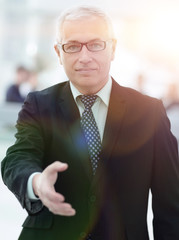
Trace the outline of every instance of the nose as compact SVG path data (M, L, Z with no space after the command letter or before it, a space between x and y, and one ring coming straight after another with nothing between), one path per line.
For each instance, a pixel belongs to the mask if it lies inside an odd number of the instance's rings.
M79 53L79 58L78 59L80 63L86 63L84 64L91 62L92 60L91 56L91 52L89 51L85 45L83 45L81 51Z

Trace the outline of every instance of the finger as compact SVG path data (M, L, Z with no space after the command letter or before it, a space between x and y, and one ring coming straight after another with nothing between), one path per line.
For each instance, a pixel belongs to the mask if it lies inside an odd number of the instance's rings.
M65 197L61 194L56 192L57 191L52 191L48 193L46 197L47 197L49 201L55 203L64 202L65 201Z
M59 161L57 161L53 163L47 167L47 168L50 174L51 172L52 174L57 172L61 172L65 171L68 167L68 164L67 163L63 163Z
M49 207L49 210L55 214L66 216L72 216L76 214L75 208L74 210L71 205L72 204L66 203L61 203L59 204L54 204Z
M51 209L49 209L49 211L56 215L65 216L74 216L76 213L77 212L73 209L69 211L64 212L64 211L57 210Z
M61 194L57 192L56 192L54 188L48 188L48 191L46 188L46 191L42 191L41 195L40 193L40 198L44 205L48 207L49 207L50 204L57 204L61 202L61 203L65 201L65 197Z
M71 209L71 210L68 211L68 210L63 213L62 213L59 215L66 216L74 216L76 213L75 209ZM60 214L58 213L57 213L58 215Z

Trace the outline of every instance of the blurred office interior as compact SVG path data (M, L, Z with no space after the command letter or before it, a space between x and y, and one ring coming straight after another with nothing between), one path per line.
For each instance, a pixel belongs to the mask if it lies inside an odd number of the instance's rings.
M6 102L6 93L8 88L14 81L17 66L23 66L36 75L36 90L40 90L67 79L62 67L59 62L53 47L56 37L56 21L61 11L73 5L82 4L94 5L102 7L111 15L118 42L115 59L112 63L111 70L111 74L120 84L128 87L132 87L141 92L158 98L162 100L167 110L168 115L171 121L171 127L175 136L179 139L179 44L179 33L178 29L179 17L179 0L106 0L76 0L78 1L68 0L63 1L55 0L0 0L0 70L1 74L0 85L0 162L3 158L7 148L14 142L15 124L18 112L21 107L21 103ZM24 219L27 214L20 206L16 199L6 188L0 179L1 196L0 201L0 218L1 240L13 240L17 239ZM149 208L148 218L150 234L152 240L152 215L151 208Z

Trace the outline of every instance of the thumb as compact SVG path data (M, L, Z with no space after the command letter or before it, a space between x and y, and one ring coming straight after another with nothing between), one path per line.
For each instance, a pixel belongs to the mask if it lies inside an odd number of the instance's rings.
M59 162L61 161L57 161L49 165L46 169L46 170L48 173L48 175L53 175L59 173L57 172L62 172L66 170L68 167L69 166L65 163Z
M56 181L58 176L58 172L62 172L66 170L68 167L69 166L65 163L63 163L61 162L57 161L53 163L48 166L44 171L44 177L45 177L44 179L48 180L48 184L46 184L52 187L54 186L52 185L54 185Z
M59 162L61 161L56 161L50 165L49 166L49 170L52 172L61 172L65 171L68 167L68 164L67 163Z

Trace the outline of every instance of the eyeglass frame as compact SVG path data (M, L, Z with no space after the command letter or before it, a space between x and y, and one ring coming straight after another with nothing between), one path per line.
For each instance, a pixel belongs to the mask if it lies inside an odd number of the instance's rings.
M83 43L79 42L74 42L74 44L76 43L80 45L80 47L79 51L70 52L66 51L65 50L64 46L69 44L71 43L64 43L66 44L58 43L57 42L57 46L61 48L65 53L74 54L72 53L77 53L81 51L84 45L88 50L88 51L93 52L98 52L102 51L106 48L106 44L109 42L113 42L114 40L115 39L110 39L105 41L101 40L96 40L88 42ZM99 50L93 51L88 48L88 44L95 42L93 43L98 42L103 42L104 44L104 48Z

